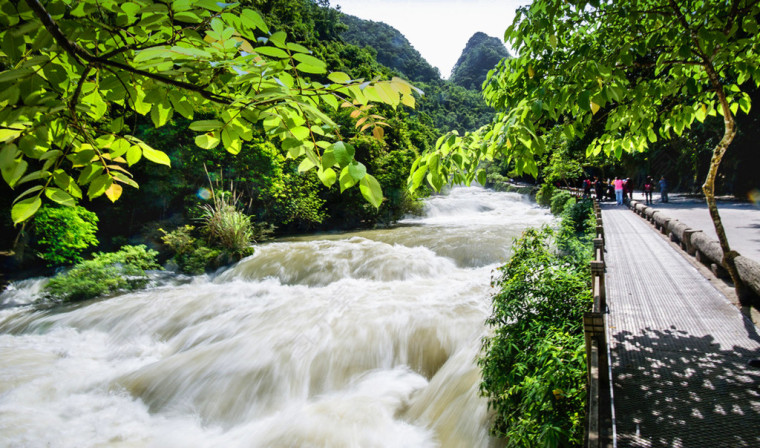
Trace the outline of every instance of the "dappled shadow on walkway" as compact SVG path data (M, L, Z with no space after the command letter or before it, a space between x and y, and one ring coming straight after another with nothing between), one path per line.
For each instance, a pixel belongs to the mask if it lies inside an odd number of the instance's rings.
M760 447L760 369L747 367L747 360L760 356L758 352L737 346L721 347L711 335L695 336L675 327L665 330L644 329L638 335L625 330L614 334L612 344L614 387L618 440L618 447Z

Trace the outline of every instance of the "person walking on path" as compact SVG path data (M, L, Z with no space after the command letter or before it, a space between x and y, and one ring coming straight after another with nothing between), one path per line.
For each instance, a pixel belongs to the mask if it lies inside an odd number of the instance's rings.
M668 190L667 192L668 187L667 182L664 176L662 176L659 182L659 186L661 195L661 202L666 203L668 202Z
M615 195L616 199L617 205L623 205L623 182L619 177L615 177L614 184Z
M597 201L603 201L604 199L603 185L601 180L597 177L595 177L594 180L594 185L596 197Z
M647 176L643 187L645 199L645 204L649 205L653 204L652 195L654 186L652 177L651 176Z

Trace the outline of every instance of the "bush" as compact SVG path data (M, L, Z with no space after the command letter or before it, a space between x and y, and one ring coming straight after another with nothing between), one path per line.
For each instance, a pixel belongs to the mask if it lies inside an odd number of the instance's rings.
M549 207L551 203L552 198L556 189L551 183L543 183L540 187L536 195L536 200L539 205Z
M574 263L579 264L589 260L593 257L593 249L592 240L595 235L596 222L593 212L593 202L589 199L584 199L579 202L570 204L569 202L561 216L562 218L559 231L557 237L557 246L562 256L572 260Z
M481 394L488 398L490 408L496 412L491 430L494 435L505 439L507 447L541 446L550 447L578 446L582 445L586 394L585 381L586 376L582 317L584 312L590 310L592 302L587 259L582 262L559 256L552 251L554 232L548 228L527 230L514 245L514 254L493 284L501 289L493 298L493 311L486 323L493 328L493 334L483 339L483 350L478 362L482 372Z
M192 234L195 229L194 226L186 225L169 232L159 229L164 235L162 238L163 243L169 247L174 253L173 259L181 271L187 274L198 275L203 273L210 268L218 267L221 262L222 251L217 249L210 248L201 244Z
M550 205L550 209L552 214L557 215L561 214L565 210L566 206L574 204L575 200L569 192L562 190L556 190L551 198ZM571 201L573 201L572 204L567 204Z
M45 287L43 295L46 299L64 302L85 300L120 291L126 291L138 289L144 287L148 281L145 271L152 269L161 269L156 262L157 252L141 246L123 246L118 252L94 254L93 259L81 262L65 273L57 275L49 281Z
M47 262L48 266L57 266L73 264L82 261L82 254L89 246L95 246L99 243L96 237L98 217L93 213L80 206L71 207L42 207L34 217L34 231L36 238L36 245L39 257Z

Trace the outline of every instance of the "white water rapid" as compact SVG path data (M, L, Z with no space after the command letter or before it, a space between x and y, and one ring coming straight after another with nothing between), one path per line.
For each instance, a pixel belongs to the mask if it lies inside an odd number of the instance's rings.
M0 447L485 447L497 445L488 435L487 405L478 394L480 376L475 363L490 307L490 272L508 257L511 241L526 227L550 222L552 218L521 195L462 187L427 201L425 217L406 220L394 229L293 238L259 246L253 256L213 278L199 277L182 286L165 286L76 305L43 310L30 304L41 282L20 282L0 296Z

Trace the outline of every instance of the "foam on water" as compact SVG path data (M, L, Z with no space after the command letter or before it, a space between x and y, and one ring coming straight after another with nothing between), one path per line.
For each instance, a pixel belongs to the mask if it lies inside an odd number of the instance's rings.
M260 246L254 255L213 279L200 277L185 285L160 287L76 306L45 310L20 305L0 310L0 446L318 447L456 447L490 446L487 405L478 395L479 373L475 363L490 306L490 275L497 262L509 255L503 247L526 226L548 222L551 218L516 195L493 193L480 189L455 190L448 196L431 199L426 218L408 220L402 228L338 236L302 238ZM9 304L5 292L0 299Z

